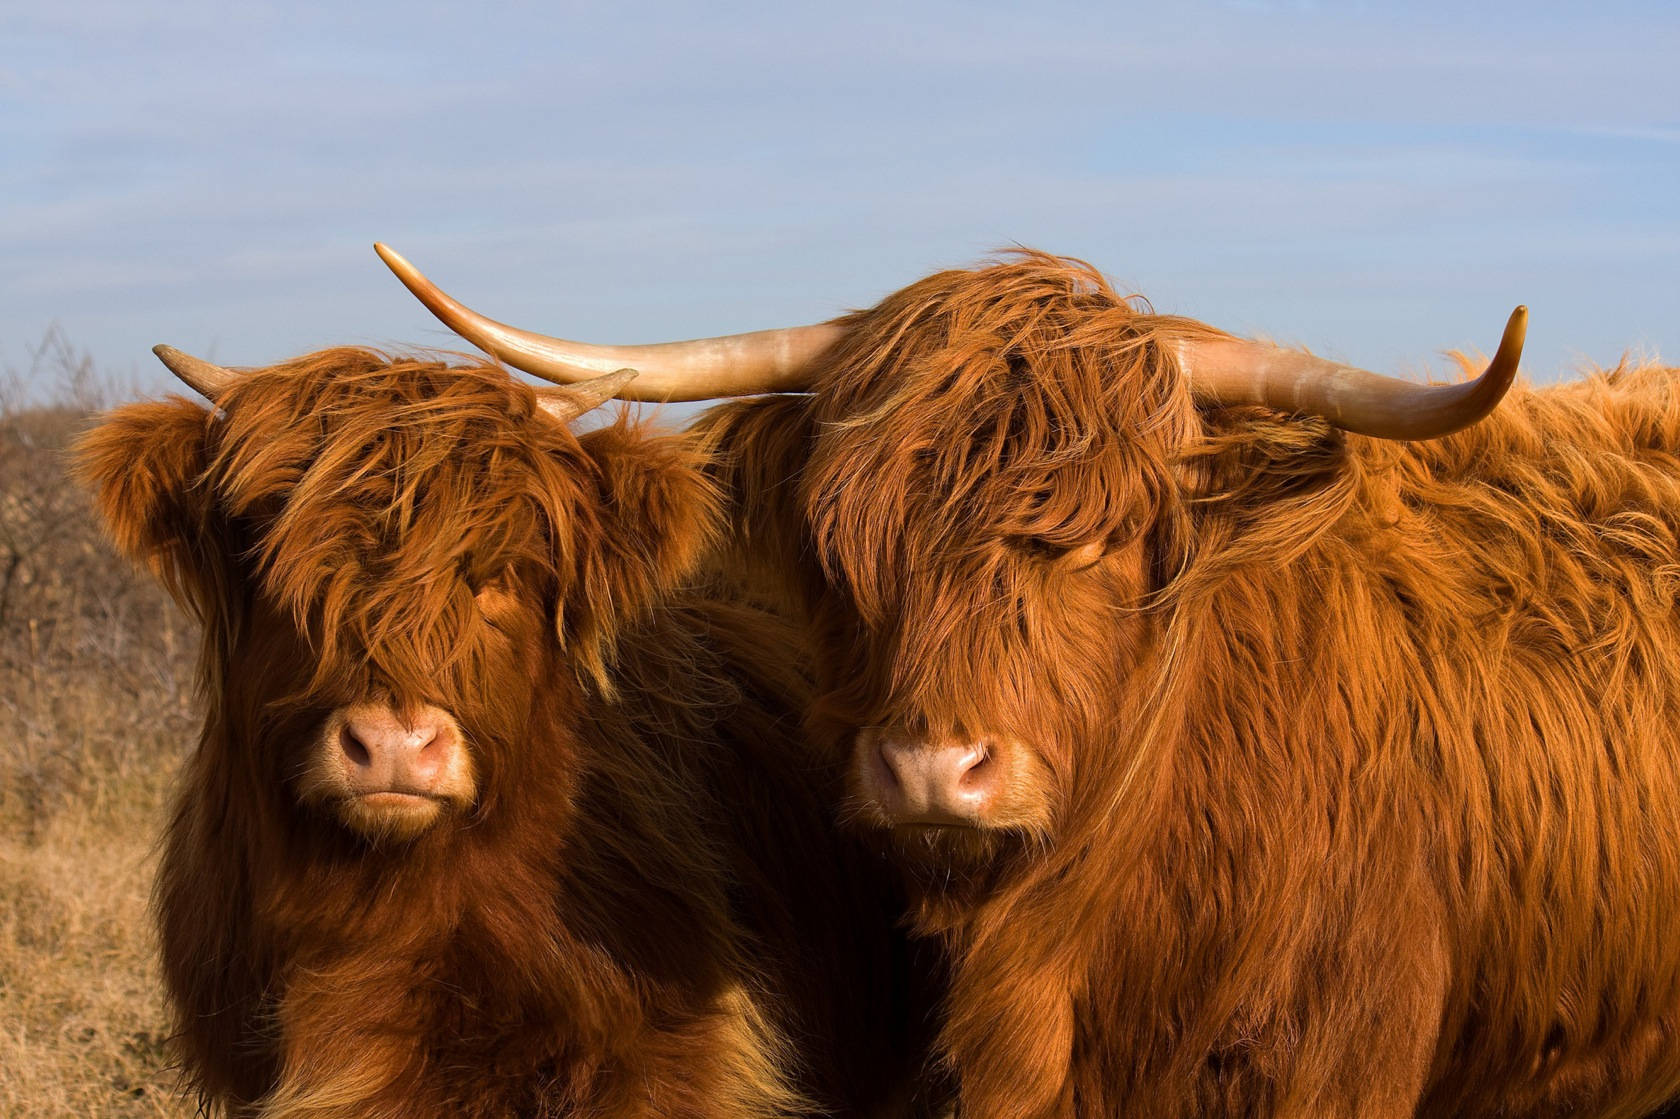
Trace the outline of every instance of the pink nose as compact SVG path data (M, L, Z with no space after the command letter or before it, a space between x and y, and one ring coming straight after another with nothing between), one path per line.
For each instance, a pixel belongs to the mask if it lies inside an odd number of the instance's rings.
M983 824L1000 791L999 771L983 745L971 743L933 743L883 738L875 746L873 762L862 767L864 791L882 812L897 822L971 826Z
M364 704L350 709L338 737L347 782L353 792L366 794L391 793L426 796L435 795L451 771L461 744L452 720L436 709L424 709L405 722L388 705Z

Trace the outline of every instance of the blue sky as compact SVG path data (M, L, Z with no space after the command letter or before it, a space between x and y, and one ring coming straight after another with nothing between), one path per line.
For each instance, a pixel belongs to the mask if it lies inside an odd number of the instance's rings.
M18 370L52 324L105 368L163 390L147 350L160 340L233 364L262 364L335 343L448 346L452 341L382 269L369 245L386 239L467 303L520 325L606 342L650 341L814 321L873 301L921 275L1018 243L1083 257L1158 307L1394 373L1442 371L1442 349L1491 348L1512 305L1531 306L1529 375L1550 381L1632 351L1680 359L1680 8L1671 3L1525 4L1187 2L1170 5L501 3L482 13L465 4L66 0L0 8L0 363Z

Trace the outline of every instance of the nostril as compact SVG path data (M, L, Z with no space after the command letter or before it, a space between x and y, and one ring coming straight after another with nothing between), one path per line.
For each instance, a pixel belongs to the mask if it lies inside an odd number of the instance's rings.
M889 749L885 742L876 744L875 754L877 770L885 790L890 791L898 790L903 784L894 761L894 752Z
M340 730L339 741L343 753L354 765L364 768L371 766L372 760L371 754L363 742L359 740L347 724Z
M984 747L977 747L970 758L961 764L958 781L963 785L975 785L989 782L995 769L992 752Z
M456 738L443 727L416 728L411 741L414 752L411 764L416 774L430 776L443 770L450 764Z

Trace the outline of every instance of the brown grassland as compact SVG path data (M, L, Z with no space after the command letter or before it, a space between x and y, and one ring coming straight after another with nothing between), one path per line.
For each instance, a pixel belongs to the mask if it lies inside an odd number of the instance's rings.
M0 1115L8 1118L187 1116L196 1108L177 1091L165 1045L167 1033L147 910L155 850L175 772L197 729L192 686L193 626L151 581L133 570L103 542L83 496L68 477L65 447L108 397L133 396L100 386L87 361L56 336L48 336L27 370L9 370L0 382Z

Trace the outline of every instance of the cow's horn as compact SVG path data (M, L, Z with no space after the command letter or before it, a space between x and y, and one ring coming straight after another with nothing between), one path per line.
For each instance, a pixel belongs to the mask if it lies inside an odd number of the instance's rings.
M168 369L183 382L210 401L216 402L222 393L241 376L233 371L199 359L167 345L153 346L153 352Z
M374 248L405 286L448 328L502 362L557 384L569 384L631 366L639 373L620 395L630 400L683 401L765 393L802 391L808 387L807 366L841 336L840 327L822 324L679 342L622 346L602 346L554 338L511 327L474 312L440 290L401 255L380 242Z
M637 370L626 368L605 375L562 387L538 388L539 407L562 423L566 423L622 394L623 388L639 375Z
M1184 341L1179 346L1179 359L1196 398L1212 405L1260 404L1287 412L1316 415L1345 430L1388 439L1431 439L1459 430L1488 415L1504 396L1516 374L1526 331L1527 307L1519 306L1512 312L1496 354L1484 373L1473 382L1451 385L1423 385L1362 370L1282 347L1235 339Z

